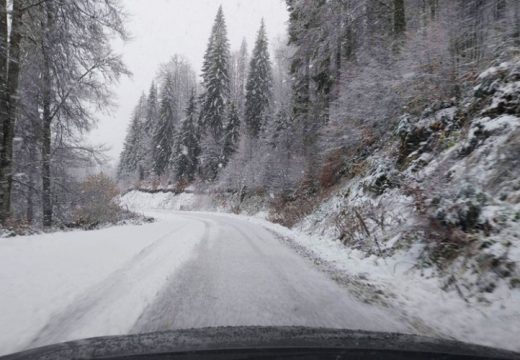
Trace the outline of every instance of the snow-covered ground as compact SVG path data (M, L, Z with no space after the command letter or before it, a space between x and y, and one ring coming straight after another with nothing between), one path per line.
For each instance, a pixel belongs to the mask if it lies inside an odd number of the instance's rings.
M418 331L424 334L451 338L473 343L520 351L518 336L520 332L520 290L512 290L502 284L491 294L487 294L487 302L480 302L475 299L464 300L456 291L445 291L441 280L431 270L415 267L422 250L421 244L410 249L398 251L392 256L384 259L376 256L367 257L365 253L348 248L334 239L334 234L325 232L318 236L317 225L320 221L318 211L293 230L267 221L263 212L254 217L241 216L242 220L258 224L286 238L306 256L318 263L322 262L327 264L326 268L336 278L346 277L352 280L346 286L361 286L364 290L352 289L356 292L365 292L366 297L371 297L366 291L378 294L376 302L409 319ZM169 209L170 204L175 204L175 208L193 204L193 194L178 196L171 194L157 194L152 197L141 193L135 193L121 200L125 204L135 210L152 206L157 209Z
M488 305L479 302L467 303L454 292L444 292L438 278L413 269L420 248L399 252L388 258L368 257L358 251L350 250L327 235L317 236L304 229L292 230L266 221L261 213L256 217L197 212L179 213L177 209L194 207L197 195L149 194L130 193L121 200L124 205L155 217L158 222L141 226L123 226L89 232L73 232L0 239L0 355L36 346L80 338L176 328L221 325L298 325L353 328L389 331L416 332L520 351L518 336L520 332L520 293L499 287L493 294L496 298Z
M121 226L89 232L82 231L0 239L0 355L41 344L102 335L126 334L147 305L173 274L188 260L202 236L203 229L197 223L183 218L171 218L142 226Z
M150 209L161 209L185 211L198 210L202 210L215 211L219 210L211 199L211 197L205 194L183 193L177 195L172 192L167 192L149 193L137 191L130 191L123 196L121 200L121 206L128 208L128 209L139 213L145 211L150 211Z
M520 347L519 337L520 331L520 290L512 290L503 284L487 297L487 302L479 302L474 299L466 301L455 291L444 291L442 281L428 270L417 270L416 265L423 247L419 244L410 250L398 252L391 257L382 259L374 255L367 257L363 252L349 249L339 242L325 236L308 235L302 231L291 230L262 220L255 220L279 233L283 234L311 252L310 256L330 263L337 272L346 274L361 283L372 285L383 294L382 299L384 304L417 324L419 330L431 335L454 338L461 341L519 351Z
M154 223L141 226L122 226L89 232L73 232L0 239L0 354L71 340L102 336L213 326L271 325L359 329L376 331L413 333L416 329L398 313L361 301L347 288L341 286L288 246L262 223L257 223L246 217L225 214L177 212L175 208L159 212L156 205L175 206L188 200L185 195L175 201L157 201L157 197L141 197L137 203L135 195L132 210L140 210L158 220Z

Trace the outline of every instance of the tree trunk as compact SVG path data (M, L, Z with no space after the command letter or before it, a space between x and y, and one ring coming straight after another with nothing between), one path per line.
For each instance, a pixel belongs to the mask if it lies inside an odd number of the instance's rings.
M29 175L27 199L26 216L26 220L29 225L32 225L34 220L34 202L33 198L34 194L34 184L32 170Z
M51 123L45 120L46 113L44 105L44 116L42 136L43 136L42 141L42 201L43 223L44 228L52 226L52 219L53 211L52 213L51 188L51 171L50 167L51 163Z
M404 34L406 30L406 22L405 7L404 0L395 0L393 1L394 5L394 34L397 38L401 38Z
M515 1L513 2L514 10L514 21L515 25L514 26L513 33L514 45L516 46L520 46L520 1Z
M438 10L439 1L437 0L428 0L429 2L430 16L431 20L435 20L437 16Z
M316 136L318 129L317 124L319 115L315 103L315 99L311 99L311 61L308 56L305 60L305 72L300 90L300 118L302 123L303 139L303 154L305 161L305 179L311 186L313 190L317 178L316 159L316 151L315 147L316 143ZM314 98L316 94L314 91Z
M0 117L2 120L2 125L4 120L7 113L6 91L7 81L7 67L8 55L7 50L8 42L7 35L8 37L7 16L7 5L6 0L0 0Z
M11 29L8 54L7 59L7 86L5 91L4 100L5 111L0 112L2 113L0 121L3 135L1 144L0 153L0 222L4 223L10 215L11 205L12 169L13 145L14 132L17 108L17 96L19 84L20 62L20 57L22 17L22 1L16 0L13 3Z
M46 3L47 23L43 30L44 32L42 47L43 62L42 77L43 82L42 101L43 105L42 122L42 204L43 226L48 227L52 226L53 214L52 193L51 172L51 128L52 122L51 105L52 83L51 78L50 42L50 33L53 25L52 6L51 0Z
M495 6L494 9L494 14L495 20L500 20L504 19L507 11L507 1L505 0L496 0Z
M8 37L7 14L7 0L0 0L0 167L3 156L3 128L8 118L7 85L8 54ZM4 222L3 209L3 189L1 179L0 180L0 222ZM0 169L0 177L3 173Z

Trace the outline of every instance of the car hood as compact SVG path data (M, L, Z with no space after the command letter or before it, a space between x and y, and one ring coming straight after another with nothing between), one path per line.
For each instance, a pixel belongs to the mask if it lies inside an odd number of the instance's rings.
M144 359L151 355L154 359L162 359L161 355L173 358L175 354L205 353L206 357L211 353L231 351L236 354L269 349L272 354L278 350L296 349L314 351L326 349L339 351L343 354L350 352L358 354L367 351L380 354L387 353L442 354L459 355L470 358L520 359L519 354L506 351L448 340L437 339L413 335L346 330L293 327L220 327L216 328L204 328L122 336L101 337L75 341L38 348L0 358L2 360L17 360L108 359Z

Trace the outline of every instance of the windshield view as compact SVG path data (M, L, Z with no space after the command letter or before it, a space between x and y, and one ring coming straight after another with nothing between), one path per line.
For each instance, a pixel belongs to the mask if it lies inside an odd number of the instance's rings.
M0 359L144 359L201 358L461 359L520 359L520 0L0 0Z

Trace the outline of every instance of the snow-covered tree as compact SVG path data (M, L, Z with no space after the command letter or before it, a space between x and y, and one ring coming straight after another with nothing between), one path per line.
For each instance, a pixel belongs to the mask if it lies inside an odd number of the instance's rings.
M63 194L55 192L56 188L65 188L64 180L68 174L61 173L59 161L63 160L60 156L67 152L69 159L86 157L91 152L89 146L80 145L83 133L91 129L96 120L95 113L113 104L109 85L127 72L119 56L114 53L109 42L115 35L125 39L124 16L118 0L94 0L88 1L72 0L64 2L55 0L32 2L24 0L12 1L1 0L0 5L0 83L1 100L0 127L4 130L0 150L0 221L10 216L12 175L17 164L13 164L14 148L14 139L23 137L23 130L15 125L22 113L20 94L29 91L38 93L34 100L39 108L38 116L32 120L40 123L39 140L39 170L41 188L40 192L43 222L46 227L52 225L54 211ZM30 73L36 74L33 79L22 84L19 80ZM38 72L33 72L32 66L39 66Z
M227 37L227 30L222 7L219 7L205 56L202 73L204 92L201 98L200 120L199 124L202 132L201 148L202 152L199 172L204 180L214 180L219 170L223 165L222 161L223 143L223 136L225 124L226 111L230 95L230 79L229 75L230 61L230 56L229 43Z
M152 160L153 146L153 138L155 130L157 126L158 121L159 117L159 107L157 87L156 88L155 82L152 82L147 98L146 108L145 110L146 112L143 127L145 140L145 144L147 151L147 158L150 164ZM150 166L147 170L150 171Z
M268 41L263 19L261 25L253 51L246 88L247 89L245 107L245 123L247 127L248 135L253 138L257 138L263 125L265 117L270 110L270 106L272 86L272 68L269 54Z
M147 164L147 152L149 151L146 145L146 138L144 129L146 122L146 111L147 99L144 93L139 100L138 104L134 110L131 121L123 147L118 168L118 178L121 180L144 180L144 168Z
M197 131L197 108L195 91L193 91L188 104L185 114L185 118L182 122L177 136L175 152L174 153L174 170L175 178L179 181L191 182L195 179L198 163L198 159L200 152L200 146Z
M179 115L177 112L177 100L174 86L174 82L170 75L165 80L163 87L160 94L160 101L159 118L153 138L153 171L158 177L165 175L169 169L176 137L176 127L179 120Z
M201 179L207 182L213 182L217 178L219 171L223 168L225 163L223 155L223 147L221 142L217 142L214 136L209 135L202 138L201 143L201 148L202 150L199 163L199 168L198 172Z
M230 53L225 20L222 7L219 7L205 57L202 75L203 80L204 92L201 105L201 122L205 129L209 131L215 142L220 143L225 121L226 106L229 100L230 90L229 68L230 60Z
M237 151L240 139L240 120L238 112L236 105L232 102L229 109L227 122L224 135L224 145L223 154L225 165L230 161L229 160L235 153Z
M176 103L176 110L178 114L183 114L191 97L193 89L196 89L197 85L196 74L188 60L184 56L176 54L166 63L160 66L158 78L162 84L168 76L172 79L175 91Z
M232 69L230 79L231 77L231 99L236 105L240 117L242 118L245 110L245 99L247 78L249 58L247 43L245 39L244 39L241 44L239 51L234 52L232 56Z

